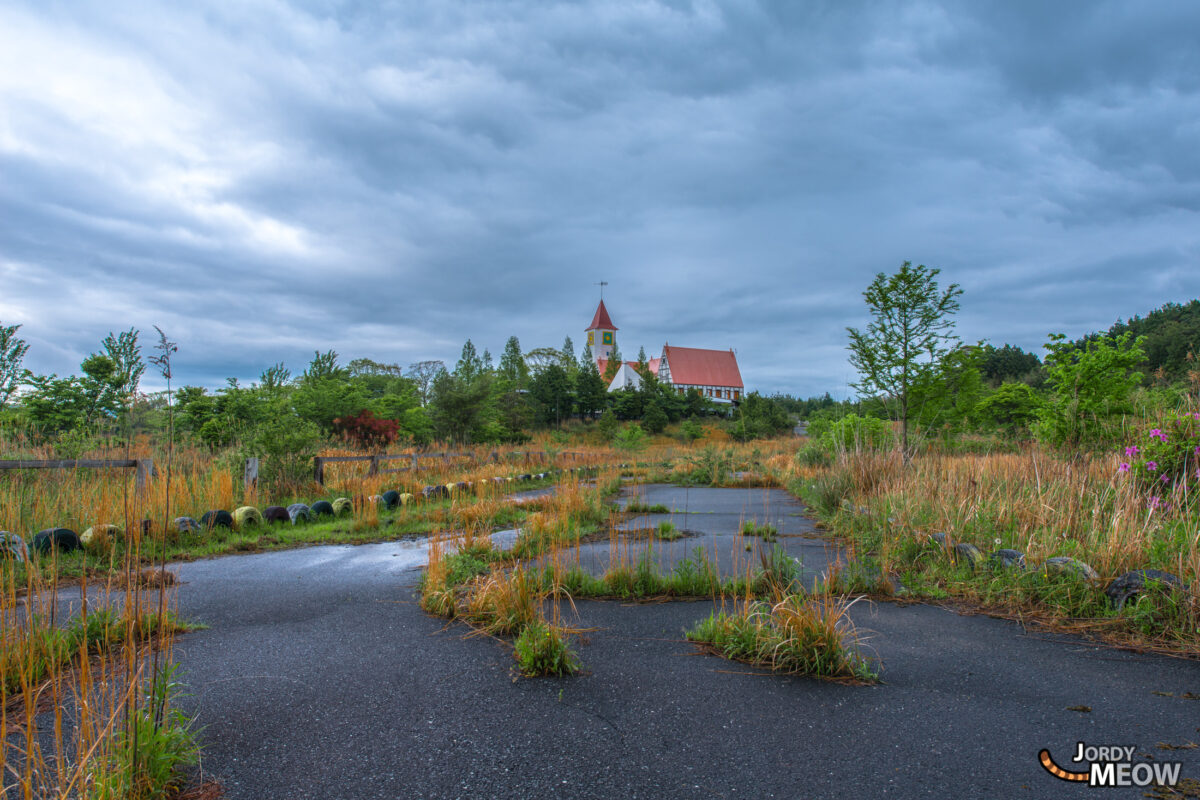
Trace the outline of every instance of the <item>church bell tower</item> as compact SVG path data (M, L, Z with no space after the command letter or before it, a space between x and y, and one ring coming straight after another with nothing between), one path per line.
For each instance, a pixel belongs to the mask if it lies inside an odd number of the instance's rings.
M610 359L615 346L615 334L617 330L608 313L603 300L601 299L590 325L586 330L587 336L587 344L591 348L594 359Z

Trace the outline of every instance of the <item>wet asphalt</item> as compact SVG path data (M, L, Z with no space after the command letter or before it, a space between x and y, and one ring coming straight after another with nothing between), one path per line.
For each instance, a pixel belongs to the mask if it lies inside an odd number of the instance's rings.
M767 674L703 653L682 639L684 630L712 611L711 602L652 603L578 602L570 623L589 630L578 647L586 672L567 679L514 679L510 645L424 614L415 601L423 543L407 541L349 547L324 546L179 564L179 608L184 617L210 626L179 638L175 653L190 693L182 702L203 727L203 776L221 781L228 798L980 798L1143 797L1143 789L1096 789L1064 782L1043 771L1036 754L1045 746L1067 770L1077 743L1136 745L1137 761L1180 759L1184 778L1200 779L1200 750L1162 750L1156 745L1200 742L1200 702L1180 695L1200 692L1200 663L1105 649L1074 638L1027 632L1014 623L921 605L856 604L850 615L880 663L884 684L863 688ZM694 535L651 552L667 564L700 546L729 557L723 571L747 560L739 522L749 517L778 526L781 544L815 574L837 556L837 547L819 538L799 503L782 492L638 487L643 502L668 505L672 522ZM587 568L602 569L612 549L604 541L579 551Z

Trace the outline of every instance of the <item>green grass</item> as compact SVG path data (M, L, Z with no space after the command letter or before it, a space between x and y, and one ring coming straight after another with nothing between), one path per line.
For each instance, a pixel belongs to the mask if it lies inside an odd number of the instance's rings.
M182 786L186 778L182 769L199 761L200 752L193 721L181 711L171 706L181 687L174 680L176 665L171 664L160 669L153 679L146 697L116 734L112 756L102 763L93 765L89 777L89 797L98 800L150 800L170 795Z
M726 595L733 596L766 591L774 584L760 569L751 576L749 585L744 577L721 578L704 547L698 547L692 557L682 559L666 574L646 556L633 565L614 565L602 576L594 576L577 566L558 570L548 565L532 572L544 593L560 591L574 598L644 600L668 597L683 599L698 599Z
M29 622L29 638L20 643L11 640L0 653L0 698L19 691L23 683L34 686L49 678L83 651L93 654L103 653L124 643L129 632L127 619L107 607L90 612L86 619L76 616L64 627L51 627L43 619L35 618ZM164 624L171 632L185 632L196 628L181 623L171 612L160 618L157 613L145 613L135 623L134 634L139 640L150 640Z
M562 676L577 673L580 668L579 659L570 646L567 636L562 629L541 620L537 620L524 627L514 641L514 656L519 672L526 677L533 677L553 675Z
M627 504L623 510L629 513L640 514L648 513L667 514L672 513L672 509L663 504L647 504L639 499L634 499Z
M664 541L674 541L683 538L687 535L680 530L671 521L664 521L659 523L655 531L655 537Z

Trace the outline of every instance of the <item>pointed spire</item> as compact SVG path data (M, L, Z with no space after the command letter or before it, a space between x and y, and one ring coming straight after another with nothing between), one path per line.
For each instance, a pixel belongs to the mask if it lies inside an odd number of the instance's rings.
M591 324L586 330L588 331L600 329L614 331L618 330L611 320L603 301L602 299L599 303Z

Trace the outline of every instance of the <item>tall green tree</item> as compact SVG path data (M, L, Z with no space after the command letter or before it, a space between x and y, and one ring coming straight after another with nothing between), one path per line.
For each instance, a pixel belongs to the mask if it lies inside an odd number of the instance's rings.
M585 347L584 354L580 361L576 381L576 402L580 414L587 418L593 417L596 412L601 411L607 406L607 387L598 370L590 347Z
M572 382L565 369L557 364L551 364L531 378L529 392L534 401L538 419L544 424L559 424L573 413L574 397Z
M489 413L492 393L492 379L488 376L477 376L473 381L465 378L456 373L441 372L433 381L429 415L438 436L449 441L464 443L472 440L472 431L482 428L486 424Z
M331 350L324 353L316 353L308 368L298 381L298 385L291 397L292 406L300 419L314 424L327 433L332 432L334 419L356 415L369 404L368 394L360 384L351 380L349 369L342 367L338 364L338 354Z
M469 383L474 381L484 373L484 366L483 361L478 355L472 341L468 339L464 345L454 371L455 376Z
M510 382L514 388L519 389L525 388L529 375L529 370L522 353L518 337L510 336L506 343L499 362L498 371L501 377Z
M23 359L28 350L29 344L17 335L21 324L6 326L0 325L0 410L4 407L17 388L26 377L26 372L23 367Z
M136 392L145 368L138 339L139 331L134 328L116 335L110 332L102 342L103 355L107 356L114 366L112 381L114 389L121 397L128 398Z
M893 403L902 428L902 445L906 460L910 456L909 432L911 392L915 383L925 378L959 342L953 333L954 323L952 315L960 309L957 297L963 293L958 284L951 283L945 290L939 288L936 278L941 271L905 261L898 272L890 276L880 272L863 294L873 319L865 331L848 327L850 362L859 371L860 381L851 384L859 393L882 395Z
M1039 409L1038 435L1056 445L1069 447L1110 445L1120 436L1120 418L1132 411L1131 395L1144 376L1136 368L1145 358L1143 337L1136 338L1128 331L1115 338L1103 337L1087 340L1083 346L1067 341L1063 334L1052 334L1046 347L1049 352L1044 362L1051 388L1052 402Z
M432 396L432 386L435 379L443 372L447 372L445 363L439 360L427 360L410 364L406 376L416 384L421 400L422 407L428 405Z
M561 352L561 365L569 377L574 378L577 371L577 358L574 345L570 336L566 336L564 342Z

